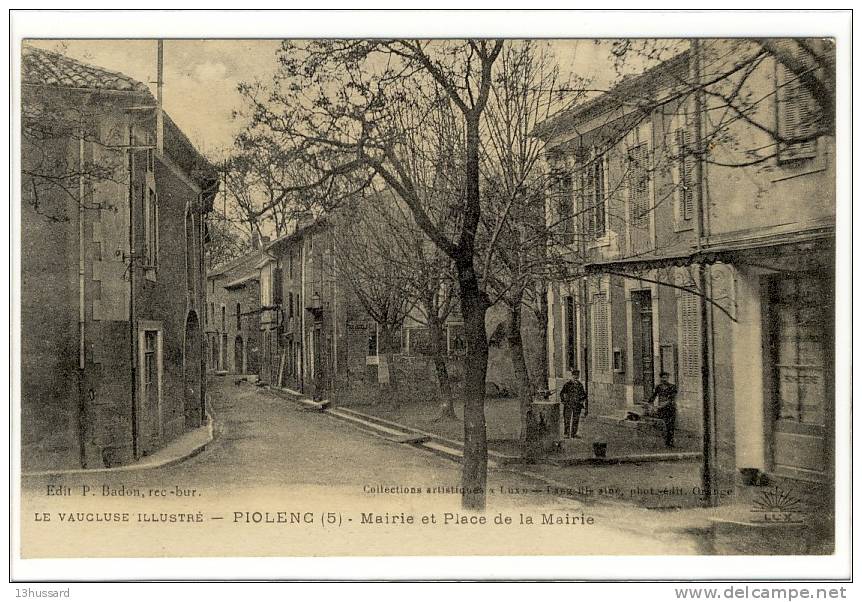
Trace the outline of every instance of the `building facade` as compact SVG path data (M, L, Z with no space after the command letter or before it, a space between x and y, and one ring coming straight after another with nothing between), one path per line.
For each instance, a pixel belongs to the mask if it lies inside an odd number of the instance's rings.
M212 168L162 110L145 85L130 78L53 53L24 46L22 65L23 128L22 143L22 368L22 465L24 469L91 468L129 463L161 447L185 431L206 421L202 319L204 307L203 223L218 184Z
M548 162L556 186L549 198L549 222L557 233L554 251L569 270L549 291L550 388L557 390L572 369L579 369L588 386L590 415L619 417L636 403L648 399L661 371L678 387L678 427L699 438L707 434L721 476L730 478L749 467L773 477L815 481L831 480L834 435L833 360L835 186L834 136L805 137L814 105L791 72L772 56L759 54L741 74L732 63L758 50L751 42L713 41L683 52L638 76L627 78L608 93L566 110L538 129L547 142ZM715 123L731 92L742 98L761 98L745 117ZM723 70L733 74L720 80L713 76Z
M205 323L207 368L209 372L257 375L260 369L261 355L260 266L267 259L258 242L248 253L208 272L207 277L207 306Z

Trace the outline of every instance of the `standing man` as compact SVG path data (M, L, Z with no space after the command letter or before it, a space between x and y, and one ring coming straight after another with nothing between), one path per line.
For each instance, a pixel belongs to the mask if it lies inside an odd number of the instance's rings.
M560 399L563 405L564 437L569 438L577 438L580 415L587 398L586 392L583 385L579 380L579 370L572 370L570 380L566 382L560 391Z
M670 448L674 447L674 438L676 415L676 408L675 401L677 394L677 386L668 382L669 374L663 371L660 375L660 383L656 386L652 395L648 403L655 404L655 416L664 421L665 429L665 443L666 447Z

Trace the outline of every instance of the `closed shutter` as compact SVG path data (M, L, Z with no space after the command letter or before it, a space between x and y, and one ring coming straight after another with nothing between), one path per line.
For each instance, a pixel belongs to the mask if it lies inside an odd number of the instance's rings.
M694 164L695 158L690 149L690 134L685 128L678 128L676 132L677 157L678 215L680 220L690 220L693 216L694 180Z
M593 296L593 339L594 345L593 370L596 372L609 372L609 352L608 313L607 298L605 293L600 293Z
M631 226L643 228L648 225L649 203L648 145L644 143L629 149L628 181L629 187L629 199L630 221Z
M595 238L602 238L605 234L605 222L606 218L605 213L605 167L606 165L604 156L597 159L595 166L594 189L594 201L593 218L593 234Z
M784 66L778 64L778 113L779 135L783 140L792 140L811 136L817 131L817 105L813 97L795 74ZM783 143L779 145L779 160L786 161L812 157L816 151L816 139L812 139L801 142L793 143Z
M694 378L698 376L700 371L700 347L699 314L700 305L698 297L692 293L683 292L680 297L680 319L682 343L681 348L682 375L685 377Z

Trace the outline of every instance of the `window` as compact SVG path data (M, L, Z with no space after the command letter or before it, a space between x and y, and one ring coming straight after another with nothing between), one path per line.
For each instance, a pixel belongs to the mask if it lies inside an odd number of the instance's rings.
M273 282L272 286L273 290L273 299L272 303L275 305L281 305L283 298L283 268L275 266L273 270Z
M593 295L593 370L596 372L607 372L609 369L609 343L608 320L608 309L606 293L598 293Z
M463 324L450 324L448 327L448 353L451 355L465 355L467 351L465 332Z
M209 310L207 314L207 322L209 321L209 317L212 316L215 320L214 303L210 301L209 306Z
M824 317L830 310L824 306L829 296L821 276L814 274L802 274L772 279L772 309L774 329L769 333L774 342L772 362L777 384L777 418L782 421L813 425L826 425L826 386L827 370L826 349L829 344L827 327L828 319Z
M677 218L682 221L691 220L693 216L694 181L694 164L695 158L690 146L690 134L686 128L678 128L675 132L677 189Z
M639 228L646 228L649 223L649 212L651 208L649 200L649 152L647 143L642 143L628 150L628 184L630 225Z
M367 350L367 356L372 357L377 357L377 335L376 330L368 337Z
M143 377L144 399L148 401L153 399L157 399L158 391L158 378L157 345L158 331L148 330L144 332L144 350L143 365L144 363Z
M226 331L226 312L225 307L223 304L221 307L221 331L224 332Z
M577 369L577 355L576 351L577 327L574 296L565 296L565 320L566 342L566 368L570 371Z
M566 174L559 170L555 170L551 175L550 189L551 195L557 214L557 222L555 230L559 232L560 240L561 244L572 244L574 241L575 225L573 211L572 178L571 174Z
M585 233L591 238L597 239L603 237L606 232L606 205L605 182L606 158L602 156L596 158L586 166L581 175L582 206L585 226Z
M289 318L293 318L294 314L294 297L292 292L288 292L288 316Z
M241 304L237 302L236 307L236 326L237 330L241 330L242 329L241 320Z
M614 373L623 373L625 370L625 366L624 357L622 349L618 348L613 348L613 365L612 365Z
M783 140L804 139L799 142L781 142L778 147L779 161L790 161L813 157L816 152L816 138L818 110L816 101L803 84L801 79L786 67L778 62L777 67L777 92L776 97L778 105L777 115L779 137Z
M431 355L431 347L430 330L425 326L406 328L403 330L405 340L402 344L407 354L415 356L420 355Z
M158 196L156 192L146 186L144 189L144 216L145 238L145 267L153 268L157 268L158 264L159 246L159 221Z

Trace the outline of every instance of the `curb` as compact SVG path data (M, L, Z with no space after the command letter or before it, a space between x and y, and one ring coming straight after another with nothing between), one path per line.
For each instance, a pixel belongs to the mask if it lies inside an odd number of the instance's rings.
M214 420L207 400L207 424L180 436L180 438L185 435L206 428L206 440L197 444L192 448L176 456L166 458L152 462L142 459L135 463L110 468L76 469L22 472L20 477L46 477L72 475L118 473L139 471L172 467L200 454L212 443L215 437Z

